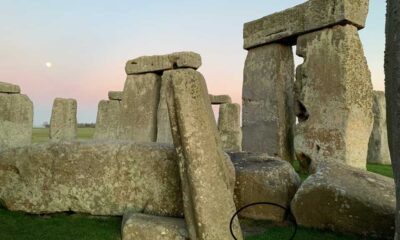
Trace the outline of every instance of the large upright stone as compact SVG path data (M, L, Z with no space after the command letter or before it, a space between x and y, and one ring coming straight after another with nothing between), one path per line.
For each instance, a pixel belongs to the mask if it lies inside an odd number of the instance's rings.
M20 87L17 85L16 85L9 83L4 82L0 82L0 93L16 94L20 93Z
M391 163L389 148L388 143L387 127L386 118L386 104L385 93L381 91L374 91L374 100L373 107L374 121L372 133L369 140L368 156L367 161L369 163L374 163L390 165Z
M29 98L25 95L17 94L10 94L0 93L0 151L9 148L18 147L27 145L31 144L33 121L33 104Z
M157 112L157 142L164 143L168 143L172 144L173 142L170 122L167 103L167 95L169 90L170 92L170 79L166 78L161 79L160 99Z
M283 41L291 44L295 44L295 40L297 36L310 32L335 25L347 23L362 29L365 25L368 9L369 0L337 0L333 1L323 0L310 0L304 3L288 9L245 24L244 27L244 48L248 49L273 42L279 41Z
M185 218L188 228L190 238L202 240L227 239L232 238L229 228L230 220L235 212L235 206L231 187L234 183L232 176L233 165L228 156L224 154L213 115L205 81L201 74L191 69L169 71L164 73L163 79L171 79L171 90L167 100L172 129L174 144L177 151L182 186ZM234 226L234 231L238 239L242 239L239 222L235 219Z
M293 129L295 118L293 110L293 92L294 70L294 60L292 50L290 46L279 44L271 44L249 50L244 69L243 96L243 114L242 119L243 141L242 145L244 151L263 153L267 153L272 156L278 156L284 160L291 161L294 155L292 137L293 139Z
M157 135L157 110L159 102L160 86L161 78L159 75L152 73L137 75L128 75L125 83L122 100L120 126L119 134L121 139L128 140L133 140L139 142L155 142Z
M242 133L240 123L240 104L225 103L225 104L220 105L219 111L218 126L219 133L222 141L222 145L225 151L233 152L242 150Z
M356 26L348 25L332 27L298 37L297 54L304 58L304 63L297 68L295 89L297 102L296 114L299 119L299 123L296 127L295 146L297 157L304 168L318 161L339 161L355 167L365 169L368 149L368 142L372 128L372 98L373 92L370 74Z
M93 138L96 139L118 139L118 135L119 127L121 112L121 102L116 100L106 101L108 100L103 100L99 102L96 123L95 132Z
M71 140L77 138L77 101L74 99L67 99L57 98L54 100L50 124L50 139L55 140Z

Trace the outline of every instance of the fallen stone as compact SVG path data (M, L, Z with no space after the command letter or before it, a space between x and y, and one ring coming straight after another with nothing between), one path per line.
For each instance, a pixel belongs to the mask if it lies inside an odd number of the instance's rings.
M201 57L199 54L192 52L179 52L166 55L144 56L128 61L125 68L128 75L146 73L153 72L157 72L179 68L189 68L198 69L201 65Z
M232 103L231 97L228 95L213 95L209 94L209 99L210 97L211 104L217 104L215 105L219 104Z
M55 140L74 140L77 136L77 103L75 99L67 99L57 98L54 100L50 124L50 139Z
M137 240L141 239L146 240L146 239L157 240L189 240L188 233L186 229L186 225L183 218L175 218L154 216L135 213L128 213L124 215L122 227L122 240Z
M167 100L172 129L173 140L177 151L182 187L185 218L188 228L190 239L232 239L229 227L230 221L236 210L231 189L233 174L233 165L230 161L229 157L224 154L213 115L205 81L201 74L191 69L165 71L162 79L170 79L172 91L170 91ZM234 220L233 230L238 239L243 239L238 220Z
M356 27L349 25L344 25L325 29L298 37L297 54L305 59L304 63L298 66L295 86L296 106L296 113L300 123L296 125L295 142L296 155L304 169L314 168L317 161L339 161L358 168L365 169L368 150L368 141L371 133L373 118L372 113L373 93L370 73Z
M373 109L374 121L372 133L370 137L369 142L367 162L372 163L390 165L391 161L388 142L387 128L386 113L386 104L385 93L381 91L374 91L374 98Z
M0 82L0 93L16 94L20 93L20 87L17 85L16 85L9 83L4 82Z
M173 142L170 122L167 103L167 96L169 91L171 91L170 83L170 79L164 78L161 81L160 99L157 112L157 142L164 143L168 143L173 144Z
M245 64L244 73L243 92L242 96L243 100L242 126L243 136L243 150L248 152L265 153L289 161L294 160L293 137L293 129L295 122L293 103L294 60L291 47L281 44L272 44L249 50Z
M31 144L33 123L33 104L31 100L25 95L17 94L10 94L0 93L0 151L9 148L19 147Z
M115 139L119 139L119 135L118 135L120 119L121 111L121 102L116 100L106 101L108 100L103 100L99 102L96 123L95 130L93 138L97 140Z
M284 41L290 44L294 45L297 36L310 32L335 25L340 25L345 23L353 25L360 29L364 27L368 11L369 0L337 0L333 1L319 0L310 0L304 3L288 9L245 24L244 27L244 48L248 49L262 45L278 41Z
M124 88L121 108L120 129L119 133L120 139L127 140L131 140L139 142L155 142L157 137L157 110L159 102L161 77L153 73L147 73L149 74L135 75L128 75Z
M13 211L21 211L34 214L64 212L70 211L95 215L116 215L121 216L128 211L145 213L166 216L182 216L182 199L176 153L172 146L151 143L141 144L130 142L114 141L80 142L52 142L4 151L0 153L0 199L6 208Z
M109 91L108 94L109 100L116 100L120 101L122 100L123 92L121 91Z
M223 149L228 152L238 151L242 151L242 133L240 123L240 105L238 104L225 103L225 104L220 105L219 112L218 125L218 129L222 142Z
M394 231L396 203L395 196L395 187L393 179L365 171L350 167L340 163L328 162L324 162L319 165L316 173L308 177L302 184L296 194L291 204L292 210L297 222L300 226L322 229L328 229L336 232L351 233L372 237L376 237L376 239L393 239Z
M267 202L278 204L289 209L291 201L300 185L300 179L291 164L285 161L269 157L265 154L254 154L242 152L238 153L229 153L236 169L236 180L235 197L237 210L252 203ZM265 220L283 222L288 212L279 207L267 205L260 205L247 208L241 211L239 217L248 218L256 220Z

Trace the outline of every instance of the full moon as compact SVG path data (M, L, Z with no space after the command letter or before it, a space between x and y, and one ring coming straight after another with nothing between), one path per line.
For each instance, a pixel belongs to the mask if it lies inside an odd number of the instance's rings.
M45 64L47 68L51 68L52 67L52 63L50 62L46 62Z

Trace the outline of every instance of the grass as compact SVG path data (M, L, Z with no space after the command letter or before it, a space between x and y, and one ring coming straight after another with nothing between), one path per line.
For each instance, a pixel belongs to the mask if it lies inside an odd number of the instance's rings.
M33 129L32 138L32 142L35 143L43 143L49 141L49 129L47 128L35 128ZM92 138L94 133L95 128L78 128L77 135L78 135L78 139L84 140L88 140Z

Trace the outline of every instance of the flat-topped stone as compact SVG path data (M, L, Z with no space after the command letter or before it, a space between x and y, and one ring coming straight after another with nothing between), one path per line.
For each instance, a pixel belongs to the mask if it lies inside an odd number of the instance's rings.
M55 140L71 140L77 138L77 101L74 99L69 99L57 98L54 100L50 124L50 128L49 135L50 139Z
M228 95L213 95L209 94L209 96L211 104L219 104L232 103L231 97Z
M128 75L136 74L153 72L157 72L179 68L191 68L196 69L200 67L202 62L201 61L201 57L199 54L192 52L178 52L173 54L164 55L144 56L130 60L126 64L125 70Z
M369 0L337 0L333 1L319 0L310 0L304 3L288 9L245 24L244 27L244 48L248 49L265 44L277 41L285 40L295 45L295 38L299 35L334 25L346 23L354 25L360 29L364 27L368 11Z
M124 91L109 91L108 94L109 100L116 100L120 101L122 100L123 92Z
M0 93L16 93L14 94L20 93L20 87L17 85L16 85L9 83L4 82L0 82Z

